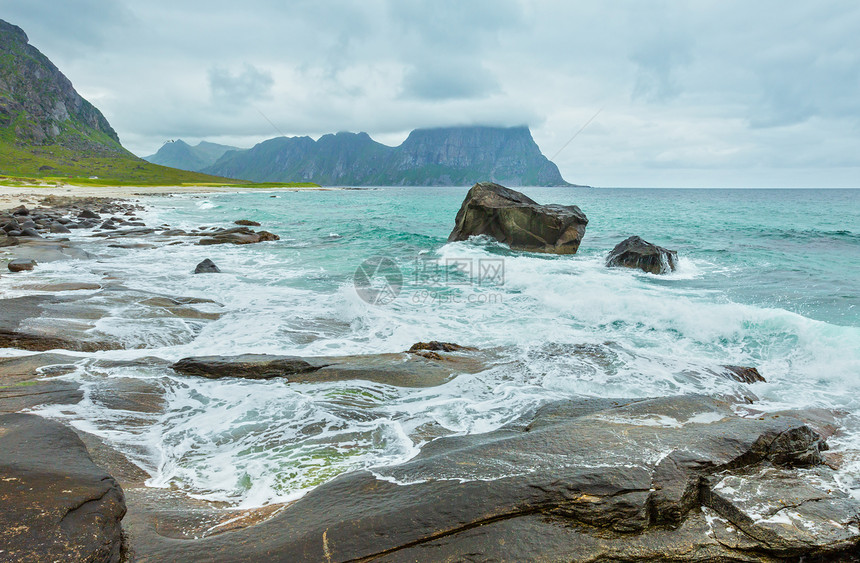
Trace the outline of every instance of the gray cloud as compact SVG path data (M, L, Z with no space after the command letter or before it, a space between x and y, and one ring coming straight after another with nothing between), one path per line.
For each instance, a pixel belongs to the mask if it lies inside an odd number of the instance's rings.
M403 81L403 96L429 100L435 100L473 98L479 99L498 92L500 88L497 80L487 69L473 63L450 60L425 63L422 67L413 67L408 70Z
M253 65L246 63L241 71L235 73L220 67L211 67L208 73L209 88L213 99L217 104L237 109L251 101L269 98L274 81L271 73L257 68Z

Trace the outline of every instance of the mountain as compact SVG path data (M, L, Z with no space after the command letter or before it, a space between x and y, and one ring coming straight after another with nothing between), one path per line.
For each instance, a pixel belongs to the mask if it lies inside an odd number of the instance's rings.
M468 185L481 181L491 181L511 186L535 185L552 186L570 185L561 176L556 166L543 155L525 126L508 128L477 126L415 129L401 145L393 148L376 142L365 133L341 133L325 135L315 142L310 137L281 137L265 141L248 150L227 152L204 172L257 181L277 181L288 179L313 182L323 185Z
M225 153L232 150L240 150L235 147L202 141L195 146L190 145L180 139L175 141L168 141L154 154L142 158L152 163L190 171L199 171L215 163Z
M152 184L169 184L191 182L222 182L226 179L157 166L138 158L121 146L117 134L100 111L77 93L69 80L48 58L30 44L26 33L18 27L0 19L0 175L61 179L89 179L93 176L118 182Z

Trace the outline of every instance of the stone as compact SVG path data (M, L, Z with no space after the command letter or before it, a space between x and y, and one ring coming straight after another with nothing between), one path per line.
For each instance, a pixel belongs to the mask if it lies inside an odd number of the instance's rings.
M99 214L89 209L84 209L78 214L78 218L83 219L99 219L101 218Z
M194 271L195 274L210 273L221 273L221 271L216 264L207 258L198 264L197 265Z
M12 272L16 272L29 271L33 270L37 264L36 260L28 259L17 259L10 261L7 265L8 269Z
M223 230L212 233L207 233L207 238L202 238L198 241L197 245L234 244L250 244L268 241L275 241L280 239L280 237L269 232L265 231L256 232L246 227L235 228Z
M260 226L262 225L258 222L250 220L243 219L241 220L234 221L234 224L244 226Z
M23 205L19 205L21 206L16 207L10 211L11 215L16 216L26 216L30 214L30 211Z
M37 238L41 238L41 237L40 233L33 228L22 228L20 236Z
M860 539L856 514L860 504L840 490L834 472L819 462L824 442L801 418L803 412L748 418L737 417L729 403L702 395L648 399L591 399L554 402L523 418L489 433L438 438L423 445L420 453L407 463L345 473L311 491L264 522L228 533L180 542L151 533L136 548L136 554L150 560L403 561L710 561L851 560Z
M747 383L766 382L766 380L758 371L755 367L738 366L730 365L726 365L722 367L726 370L728 376L740 382Z
M607 257L606 263L607 267L617 267L638 268L646 272L654 274L663 274L676 269L677 263L677 252L649 243L637 236L632 236L615 246Z
M362 380L400 387L430 387L443 384L459 373L476 373L486 368L489 362L486 357L439 356L435 357L424 356L420 354L394 353L345 356L326 356L304 357L252 354L229 356L192 357L181 359L172 366L174 371L187 375L211 378L236 377L250 379L262 379L281 378L289 382L311 383Z
M59 223L55 223L50 226L50 232L57 234L62 234L71 233L70 229L63 225Z
M560 254L575 254L585 233L588 219L578 206L540 205L521 193L493 183L478 183L470 189L455 219L455 227L448 238L449 242L467 240L470 236L486 235L508 245L514 250Z
M104 470L93 463L84 444L72 430L57 422L27 414L9 414L0 416L0 469L0 502L4 508L0 512L0 559L11 562L38 561L67 561L120 562L122 543L121 521L126 512L124 494L118 483Z
M464 351L472 351L476 349L474 348L462 346L454 343L435 341L431 341L427 342L419 342L411 346L408 352L431 351L437 352L440 351L447 352Z
M232 357L212 356L183 358L171 366L173 370L186 375L204 377L214 379L225 377L238 377L248 379L266 379L302 373L319 369L319 366L315 366L298 357L257 354L246 354Z

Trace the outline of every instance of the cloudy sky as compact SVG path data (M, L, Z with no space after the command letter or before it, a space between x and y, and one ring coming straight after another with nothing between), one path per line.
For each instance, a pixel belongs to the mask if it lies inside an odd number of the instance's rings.
M698 1L406 0L202 0L0 0L0 17L25 29L34 45L47 55L108 118L126 147L141 156L154 153L166 139L207 140L245 147L278 135L318 135L338 131L366 131L378 141L396 146L413 128L468 124L529 125L543 153L555 160L567 181L602 186L859 186L860 175L860 3L853 0L811 2L804 0ZM571 142L571 137L599 111L599 115Z

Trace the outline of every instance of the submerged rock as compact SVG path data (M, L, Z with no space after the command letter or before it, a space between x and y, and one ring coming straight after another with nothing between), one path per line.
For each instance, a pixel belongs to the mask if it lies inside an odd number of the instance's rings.
M638 268L653 274L662 274L676 269L677 261L677 252L649 243L637 236L632 236L615 246L608 256L605 264L610 267L619 267Z
M262 225L258 222L255 221L244 219L240 220L238 220L234 221L234 224L242 226L260 226Z
M486 235L508 245L514 250L561 254L575 254L585 233L588 220L578 206L540 205L523 194L494 183L478 183L470 189L455 219L455 227L447 241L460 241L476 235Z
M210 273L221 273L221 271L216 264L207 258L199 263L196 267L194 271L195 274Z
M85 446L73 431L57 422L26 414L0 415L0 504L0 559L11 562L38 561L72 561L117 562L121 559L122 536L121 520L126 512L123 491L113 477L92 462Z

